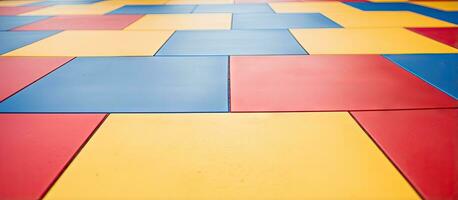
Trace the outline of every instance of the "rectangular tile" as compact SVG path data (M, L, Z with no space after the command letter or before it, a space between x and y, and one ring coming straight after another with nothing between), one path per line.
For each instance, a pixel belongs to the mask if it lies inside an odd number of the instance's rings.
M142 15L86 15L74 16L71 15L67 16L57 16L26 25L15 28L15 30L121 30L142 17Z
M278 29L301 28L337 28L341 26L324 16L318 13L308 13L304 14L290 13L285 14L234 14L233 19L233 29Z
M288 2L284 3L270 3L270 5L275 12L278 13L319 13L326 14L324 13L343 12L351 12L358 11L357 9L343 3L339 2Z
M268 4L224 4L220 5L198 5L194 11L192 12L197 13L273 13L273 11Z
M305 49L311 54L405 54L428 53L458 53L458 49L448 46L433 40L414 33L406 29L400 28L375 28L371 29L365 28L348 28L344 29L291 29L292 33L302 46ZM320 39L316 39L318 35Z
M287 30L233 30L229 31L176 31L173 35L159 51L156 55L253 55L286 54L306 54L306 53Z
M157 51L170 36L174 31L137 31L99 30L97 31L63 31L53 36L32 44L8 53L7 56L68 56L72 57L81 56L85 56L89 57L94 56L151 56Z
M58 5L47 7L39 10L28 12L21 15L43 15L47 16L56 15L100 15L105 14L114 10L122 6L120 5L105 5L93 4L90 4L86 5Z
M347 113L269 113L261 114L179 114L157 115L140 114L132 115L118 114L110 115L105 122L46 196L45 199L90 198L103 199L124 198L147 199L198 199L202 200L227 199L368 199L376 198L389 199L420 199L410 186Z
M310 55L308 56L238 56L231 57L230 65L231 87L231 111L236 112L297 111L330 111L403 109L440 108L458 106L458 101L433 87L381 56L375 55Z
M27 4L27 6L46 6L63 5L75 5L90 4L102 1L103 0L70 0L58 1L54 1L50 0L52 1L43 1L30 4Z
M412 12L408 11L372 11L364 12L358 11L356 12L340 12L326 13L325 15L336 22L345 27L456 27L457 25L426 16Z
M196 6L194 5L127 5L129 6L124 6L118 9L111 12L110 14L170 14L187 13L191 13Z
M68 63L39 81L16 94L0 104L0 112L125 112L228 112L228 80L227 57L114 57L92 58L77 58Z
M407 3L382 3L360 2L348 2L346 4L361 10L372 11L409 11L414 12L440 20L445 21L456 24L458 24L458 11L445 11L434 9L413 4Z
M128 26L125 30L227 30L231 29L232 15L229 13L218 13L213 14L162 14L146 15L134 23Z

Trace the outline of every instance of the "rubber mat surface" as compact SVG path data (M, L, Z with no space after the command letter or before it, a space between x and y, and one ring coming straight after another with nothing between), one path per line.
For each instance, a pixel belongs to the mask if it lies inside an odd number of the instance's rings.
M227 98L227 57L184 57L180 58L168 57L114 57L110 58L77 58L53 73L27 88L16 95L0 103L0 111L5 112L212 112L227 111L228 107Z
M458 136L458 3L454 0L80 0L0 0L0 200L81 199L265 200L329 199L336 200L373 199L413 200L458 200Z
M381 56L356 55L350 56L312 55L308 56L236 57L231 57L231 99L232 111L294 111L373 110L427 108L456 107L458 103L455 99L443 93L400 68Z
M408 184L358 126L347 113L295 113L291 114L251 114L141 115L111 115L65 173L44 199L93 198L182 199L210 199L277 198L281 199L310 198L366 198L379 197L383 198L418 199L417 195ZM359 189L365 187L364 193Z

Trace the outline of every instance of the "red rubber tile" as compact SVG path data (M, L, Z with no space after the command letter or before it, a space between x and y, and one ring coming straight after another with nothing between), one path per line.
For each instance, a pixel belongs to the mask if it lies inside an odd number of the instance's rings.
M47 6L25 6L15 7L11 7L7 6L9 7L0 7L0 16L8 16L17 15L28 12L35 10L37 10L45 7Z
M388 156L410 181L413 185L425 199L458 199L458 109L441 109L439 110L425 110L391 111L351 112L353 115Z
M454 27L450 28L410 28L408 29L417 33L433 39L453 47L458 48L458 27Z
M35 81L72 59L72 58L67 57L13 57L0 57L0 101L5 99Z
M1 159L0 171L0 199L39 199L67 164L93 131L104 118L104 114L85 115L81 114L66 115L50 114L0 114L0 161Z
M34 23L19 27L14 30L119 30L123 29L143 16L141 15L81 15L77 16L57 16Z
M267 56L263 57L249 56L231 57L230 65L231 73L231 107L233 112L258 111L335 111L360 110L429 108L458 107L458 101L449 96L399 67L393 63L379 55L353 55L349 56L335 55L310 55L306 56Z

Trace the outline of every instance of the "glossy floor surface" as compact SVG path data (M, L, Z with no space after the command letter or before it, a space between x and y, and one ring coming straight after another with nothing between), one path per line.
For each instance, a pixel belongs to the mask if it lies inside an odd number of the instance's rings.
M180 0L2 0L0 8L0 199L225 199L229 200L262 199L405 199L452 200L458 198L458 2L434 0Z

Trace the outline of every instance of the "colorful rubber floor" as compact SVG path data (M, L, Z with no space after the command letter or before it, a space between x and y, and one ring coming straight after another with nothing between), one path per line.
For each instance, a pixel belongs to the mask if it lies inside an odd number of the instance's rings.
M458 200L458 1L425 0L170 0L1 0L0 5L0 200L77 199L265 200L332 199L394 199Z

